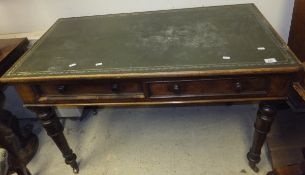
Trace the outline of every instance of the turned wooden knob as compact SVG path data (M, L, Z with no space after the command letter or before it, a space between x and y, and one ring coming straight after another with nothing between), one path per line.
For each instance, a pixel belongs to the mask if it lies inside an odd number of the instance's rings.
M243 86L242 86L241 82L236 82L234 85L234 90L237 92L241 92L243 90Z
M60 85L57 87L57 91L60 93L64 93L66 90L66 86L64 85Z
M173 92L176 94L180 94L181 92L181 88L179 84L174 84L173 87Z
M119 85L117 83L113 83L115 84L112 84L111 88L112 92L117 93L120 91Z

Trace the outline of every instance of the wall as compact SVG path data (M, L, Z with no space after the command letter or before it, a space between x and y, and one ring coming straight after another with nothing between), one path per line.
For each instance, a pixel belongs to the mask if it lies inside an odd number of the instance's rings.
M66 17L95 15L128 12L143 11L164 9L183 8L189 7L208 6L231 4L250 3L255 3L274 27L287 42L293 5L294 0L152 0L102 0L34 0L0 0L0 34L43 31L42 33L54 23L57 18Z

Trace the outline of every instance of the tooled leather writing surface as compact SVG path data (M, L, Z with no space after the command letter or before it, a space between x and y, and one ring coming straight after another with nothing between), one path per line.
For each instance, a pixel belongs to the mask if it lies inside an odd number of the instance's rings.
M187 9L125 14L86 17L68 18L58 20L27 54L20 59L3 77L24 77L81 74L100 74L134 72L148 72L196 70L227 70L243 68L254 68L294 66L298 64L295 59L288 51L286 45L279 40L270 27L253 4L195 8ZM265 59L277 60L266 64Z

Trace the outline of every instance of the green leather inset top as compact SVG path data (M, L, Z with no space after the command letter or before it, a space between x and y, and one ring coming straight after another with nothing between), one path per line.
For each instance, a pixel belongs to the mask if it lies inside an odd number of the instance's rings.
M137 13L82 17L59 19L49 30L4 76L5 78L16 77L32 77L66 75L112 74L119 73L141 73L195 70L203 71L210 70L228 70L246 68L265 68L295 66L299 64L289 50L285 43L281 41L268 23L253 4L183 9Z

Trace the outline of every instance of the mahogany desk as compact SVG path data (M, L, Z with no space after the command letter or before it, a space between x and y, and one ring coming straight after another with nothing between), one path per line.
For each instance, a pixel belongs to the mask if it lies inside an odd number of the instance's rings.
M22 98L26 107L36 112L41 122L48 134L54 141L64 156L66 163L72 166L74 172L78 172L78 166L76 162L76 156L69 146L63 133L63 128L52 107L57 106L111 106L201 104L223 102L261 102L256 120L254 137L252 146L247 156L251 167L258 172L256 165L260 160L261 149L276 112L273 102L279 100L286 100L291 86L297 79L297 74L302 70L302 66L271 26L253 4L196 8L150 12L59 19L32 48L2 77L1 81L15 86Z

